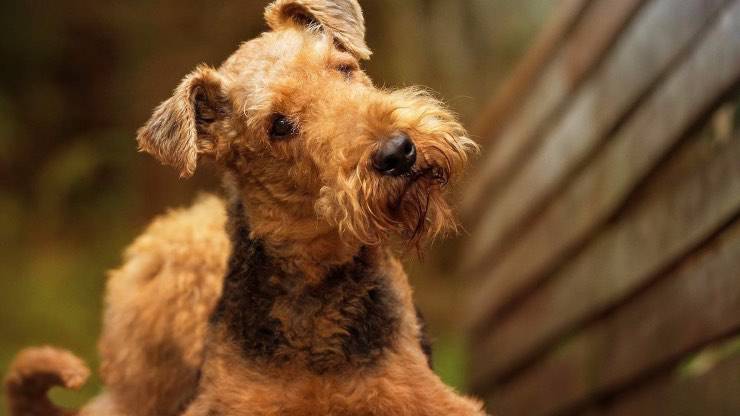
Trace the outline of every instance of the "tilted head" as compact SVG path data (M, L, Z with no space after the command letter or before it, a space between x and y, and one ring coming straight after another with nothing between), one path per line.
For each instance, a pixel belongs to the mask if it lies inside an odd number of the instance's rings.
M255 232L314 237L317 230L338 235L341 240L370 245L379 244L394 235L417 243L455 226L455 221L443 194L443 187L464 169L469 153L477 149L455 117L424 90L413 88L391 91L376 88L358 65L371 54L364 41L364 20L357 0L278 0L267 7L265 17L272 30L244 44L217 69L200 65L182 81L172 97L160 105L138 135L139 147L179 170L182 176L191 176L200 157L212 158L232 176L247 206Z

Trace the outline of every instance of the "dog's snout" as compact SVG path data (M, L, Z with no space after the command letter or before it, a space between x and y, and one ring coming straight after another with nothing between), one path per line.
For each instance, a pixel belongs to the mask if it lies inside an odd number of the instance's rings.
M416 162L416 147L410 137L404 133L399 132L394 134L384 142L373 156L373 165L376 170L385 175L394 176L398 176L409 172Z

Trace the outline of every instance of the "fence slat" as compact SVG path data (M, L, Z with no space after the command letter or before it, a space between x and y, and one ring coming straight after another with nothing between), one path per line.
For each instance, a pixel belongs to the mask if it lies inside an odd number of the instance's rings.
M474 353L480 363L473 370L474 385L484 385L499 378L551 343L562 332L576 323L605 309L645 282L712 232L740 209L740 140L736 138L726 146L720 148L717 155L696 172L690 171L659 182L653 195L645 199L623 218L609 227L590 245L539 290L535 292L475 346Z
M477 346L478 355L487 357L474 373L474 379L479 381L494 379L521 363L567 328L607 308L647 281L657 273L711 233L740 209L740 145L734 140L715 160L695 174L673 179L672 185L657 190L619 220L605 229L596 239L501 322ZM726 42L737 38L740 28L740 2L723 18L707 41L708 46L714 44L723 51L717 56L734 57L730 60L697 60L706 64L695 66L691 72L714 79L706 66L726 69L734 62L735 69L740 68L740 42ZM667 91L675 90L671 84L688 88L692 83L680 82L676 85L669 81ZM679 102L673 100L670 105L657 107L665 110L679 107ZM731 49L736 49L735 54L723 55ZM695 87L706 88L706 84L698 83ZM692 99L701 100L699 95L693 95ZM656 137L650 133L643 137ZM662 123L654 119L657 126Z
M644 0L595 0L589 4L564 46L544 69L541 76L527 80L532 86L522 103L496 139L488 143L487 158L481 165L481 172L472 179L461 205L461 212L466 218L475 211L491 189L495 189L497 182L511 168L532 142L536 131L581 81L584 75L596 64L632 14ZM598 20L601 24L595 25L592 20Z
M502 414L552 415L596 396L602 397L611 391L628 384L641 375L679 359L687 353L715 339L740 329L740 222L736 221L714 241L686 260L673 272L635 299L567 341L549 353L533 367L497 389L492 400Z
M660 415L683 416L737 416L740 412L740 355L733 354L717 363L704 372L691 373L676 367L672 373L653 382L641 389L625 395L609 407L593 410L604 416L653 416Z
M491 263L491 259L497 260L510 237L520 230L519 226L545 202L577 167L603 143L607 134L642 95L685 49L726 1L722 0L693 0L678 2L671 0L656 0L648 5L633 22L595 74L587 81L567 107L563 116L543 139L542 144L530 154L519 172L492 196L488 195L488 208L482 215L482 219L475 225L468 252L463 264L463 269L476 270ZM558 84L553 82L553 91L560 91ZM498 153L496 157L512 157ZM516 158L509 163L522 162ZM521 143L523 138L515 140Z
M737 32L738 21L732 22L740 13L740 3L734 2L717 24L680 68L669 77L646 101L643 105L615 136L590 166L585 169L543 213L492 269L471 303L472 319L476 327L483 328L489 319L514 295L537 283L562 256L585 239L629 194L645 175L677 141L686 129L700 117L716 99L732 87L740 74L740 44ZM501 356L502 362L512 357Z
M500 88L491 103L484 109L471 130L474 136L483 144L491 142L500 132L501 127L521 105L521 97L526 96L533 82L541 72L543 68L557 51L581 13L591 0L564 0L557 5L552 18L547 21L546 25L538 35L533 44ZM495 142L490 143L495 146Z

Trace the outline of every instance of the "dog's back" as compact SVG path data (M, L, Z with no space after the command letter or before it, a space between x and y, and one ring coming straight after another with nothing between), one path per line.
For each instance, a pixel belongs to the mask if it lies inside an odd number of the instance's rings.
M112 396L134 414L164 416L179 413L192 397L197 385L208 318L221 293L225 265L230 246L225 230L225 210L223 201L213 196L203 197L190 208L171 211L155 220L137 240L127 249L123 265L110 273L106 293L103 332L100 343L102 377Z

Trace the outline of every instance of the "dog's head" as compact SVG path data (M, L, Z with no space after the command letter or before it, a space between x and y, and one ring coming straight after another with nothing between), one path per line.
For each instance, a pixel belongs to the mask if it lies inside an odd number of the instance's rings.
M455 117L425 90L413 88L392 91L374 87L358 63L371 55L364 41L364 20L357 0L277 0L266 8L266 19L272 30L244 44L217 69L201 65L184 79L171 98L160 105L138 135L139 147L178 169L183 177L192 174L200 157L209 157L231 172L251 208L278 222L287 215L333 228L343 238L373 245L395 234L415 243L454 227L456 223L442 193L445 186L463 170L470 153L477 149Z

